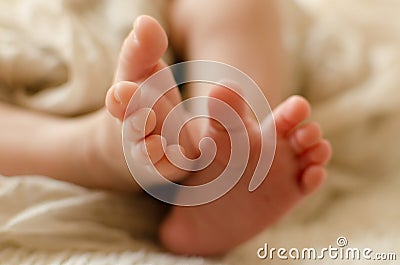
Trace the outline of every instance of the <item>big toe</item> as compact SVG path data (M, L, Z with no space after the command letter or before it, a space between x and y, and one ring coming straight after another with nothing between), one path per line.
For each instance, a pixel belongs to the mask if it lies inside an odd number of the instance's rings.
M210 118L211 116L210 123L211 127L218 129L222 129L222 128L235 130L243 127L244 123L249 119L248 115L249 111L245 100L242 95L242 90L236 84L232 82L224 81L221 86L216 86L210 91L208 101L208 107Z
M137 82L142 80L154 73L157 68L162 68L156 66L160 63L160 59L166 50L168 45L168 38L163 28L154 18L144 15L137 18L134 25L134 28L125 40L122 47L115 79L116 79L116 82L123 80Z
M212 138L216 144L217 150L216 159L223 163L227 163L230 153L238 149L242 151L248 150L249 146L249 129L253 128L251 121L250 110L244 99L241 95L241 89L238 88L236 84L225 82L222 86L216 86L210 91L208 99L208 113L210 117L206 135ZM226 146L231 146L231 148L226 148Z
M298 96L292 96L279 105L273 112L276 126L276 130L278 135L286 135L289 133L298 125L308 117L311 111L311 107L307 100L302 97Z

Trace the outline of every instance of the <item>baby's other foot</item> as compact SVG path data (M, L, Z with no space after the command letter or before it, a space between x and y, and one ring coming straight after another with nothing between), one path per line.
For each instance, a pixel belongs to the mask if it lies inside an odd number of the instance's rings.
M112 178L103 185L109 188L126 189L136 186L125 162L121 138L121 122L125 122L124 129L124 139L130 142L124 146L129 146L129 162L138 167L146 166L148 162L152 163L162 176L173 181L182 179L187 172L175 166L167 159L164 150L173 156L177 149L190 155L196 152L191 141L191 135L186 125L181 132L180 142L171 146L167 139L161 135L161 130L167 115L181 100L180 94L175 83L172 73L165 71L163 84L171 84L174 88L163 94L155 104L148 104L155 97L154 92L158 93L157 87L141 89L138 88L148 77L167 66L161 58L167 47L168 43L166 34L157 21L147 16L141 16L136 20L133 31L129 35L124 42L121 51L114 84L109 90L106 97L106 108L108 113L103 121L102 142L98 144L103 147L101 151L106 170L109 175L118 175L122 178ZM182 118L177 114L177 119L184 118L182 112Z
M275 157L267 176L260 186L253 192L249 192L249 185L258 159L250 159L246 170L239 182L224 196L207 204L191 207L173 207L171 212L162 225L160 232L161 239L166 248L174 252L189 255L212 255L223 254L252 237L264 229L270 227L292 208L303 198L317 189L325 181L326 173L324 166L329 160L331 153L330 143L322 139L321 130L317 123L309 122L304 122L310 112L310 106L306 100L298 96L294 96L281 103L273 112L277 136L277 143ZM215 179L223 170L227 163L227 159L216 159L208 168L189 176L183 184L190 185L198 185ZM241 107L238 103L244 105L243 101L234 93L225 88L217 87L211 92L210 97L220 99L233 107L241 117L246 117L245 107ZM245 122L251 146L250 157L258 157L261 147L259 125L249 117ZM219 125L211 121L206 136L212 137L218 146L222 146L227 132L220 129ZM265 119L262 125L262 130L267 131L271 129L271 119ZM222 157L228 155L226 150L219 153ZM218 109L209 108L211 116Z

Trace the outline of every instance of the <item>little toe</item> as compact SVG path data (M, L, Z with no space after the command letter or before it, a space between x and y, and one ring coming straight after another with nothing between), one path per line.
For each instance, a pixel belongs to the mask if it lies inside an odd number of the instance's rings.
M314 165L309 167L304 170L300 181L301 189L304 193L305 194L309 194L311 193L320 187L324 182L327 176L327 174L326 169L322 166Z
M294 150L295 150L296 154L300 154L304 152L306 150L320 142L322 138L322 134L320 126L316 123L312 122L308 123L301 126L297 129L293 131L290 137L290 141Z
M277 134L282 136L286 135L294 129L297 125L303 121L309 116L311 109L310 105L307 100L302 97L298 96L292 96L286 100L277 107L273 113L275 121Z
M108 91L106 97L106 106L109 112L115 117L122 121L123 120L129 103L132 97L135 93L139 93L138 87L136 83L126 81L122 81L113 85ZM139 96L138 94L134 96Z
M302 168L305 168L312 164L317 165L324 165L330 160L331 154L331 146L329 142L325 140L321 140L320 142L308 149L302 154L300 156L300 163L302 166Z

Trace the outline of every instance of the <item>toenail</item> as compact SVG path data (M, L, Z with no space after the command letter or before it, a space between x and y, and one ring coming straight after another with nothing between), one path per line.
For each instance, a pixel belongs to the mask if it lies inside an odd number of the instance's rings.
M300 153L303 149L304 148L300 145L296 135L292 135L294 136L290 138L290 142L292 146L293 146L297 153Z
M122 85L118 84L114 87L114 92L113 94L116 102L120 104L122 104L122 100L120 94L119 95L120 91L120 86Z
M142 17L138 17L135 21L133 26L132 37L133 40L136 44L138 41L138 40L136 32L140 24L140 22L142 19Z
M135 31L134 29L132 33L132 38L134 43L138 43L138 39Z

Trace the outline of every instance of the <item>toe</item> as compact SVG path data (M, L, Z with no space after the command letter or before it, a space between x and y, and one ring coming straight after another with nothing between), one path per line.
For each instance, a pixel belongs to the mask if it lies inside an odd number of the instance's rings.
M286 135L294 129L297 125L303 121L309 116L310 112L310 106L308 102L303 98L299 96L292 96L277 107L274 112L274 116L276 127L277 134L282 136Z
M185 150L182 146L178 145L171 145L166 147L166 151L165 154L155 165L160 174L165 178L171 181L178 181L182 179L187 174L187 170L188 166L184 160L185 154Z
M138 110L129 116L125 121L127 123L124 127L124 137L125 139L133 142L137 142L142 140L151 133L153 132L156 126L156 116L153 110L147 108L143 108Z
M158 77L147 83L146 89L150 89L156 97L161 94L165 93L165 97L174 104L178 104L181 98L178 89L171 89L176 87L174 76L171 71L159 71L166 68L167 65L161 58L168 46L168 40L165 31L157 21L151 17L144 15L137 18L135 22L134 28L125 40L122 46L114 82L115 83L122 81L136 82L140 84L149 77L155 73L159 72ZM167 89L163 88L170 88L167 94ZM160 79L163 82L160 84Z
M131 145L130 149L130 153L132 157L137 165L154 165L162 159L164 155L164 150L166 146L166 140L162 136L158 135L150 135L144 139L137 142Z
M123 80L137 82L144 79L153 73L160 64L160 59L166 50L168 45L167 35L159 23L154 19L148 16L141 16L136 19L133 31L129 35L124 41L121 52L115 79L116 82Z
M301 178L301 188L304 193L307 194L311 193L321 186L324 182L327 176L326 169L322 166L315 165L307 168L304 171Z
M290 139L290 141L294 150L295 150L296 154L300 154L304 152L306 150L320 142L322 138L322 134L320 126L316 123L307 123L294 130L291 134Z
M164 178L171 181L180 181L187 173L184 166L183 167L181 162L176 165L169 160L170 156L176 154L171 154L170 149L171 146L167 146L167 142L165 138L159 135L150 135L144 139L130 145L130 158L132 159L131 163L133 163L131 168L135 168L134 175L140 178L145 177L148 185L160 184L159 179L155 178L160 175ZM184 155L184 149L180 146L178 147ZM180 160L175 157L175 161Z
M156 163L162 159L164 155L164 151L167 145L165 138L159 135L151 135L147 137L146 136L144 147L142 151L144 154L148 156L152 164Z
M300 162L302 166L302 168L305 168L312 164L317 165L325 165L329 160L331 156L331 146L329 142L325 140L321 140L320 142L308 149L302 154L300 156Z
M132 82L123 81L116 84L111 87L107 93L106 98L106 106L109 112L115 117L122 121L125 115L126 110L129 103L131 99L135 92L140 92L137 90L138 86Z

